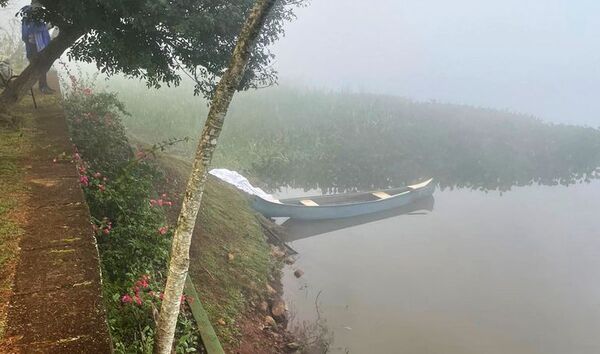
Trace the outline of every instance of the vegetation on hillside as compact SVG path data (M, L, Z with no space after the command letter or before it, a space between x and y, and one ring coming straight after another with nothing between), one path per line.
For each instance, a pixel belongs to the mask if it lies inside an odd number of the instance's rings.
M252 303L256 305L267 298L267 285L272 275L278 277L281 264L270 255L271 250L257 221L254 213L251 209L246 198L232 187L210 176L195 230L190 252L191 259L190 274L197 287L210 319L214 323L217 334L226 349L233 352L240 342L243 333L242 324L248 321L252 311ZM161 156L160 163L167 174L171 191L175 199L180 199L191 165L183 160L170 156ZM178 207L169 210L170 219L174 221L179 212ZM259 318L260 322L251 325L260 326L263 318ZM252 341L252 337L245 340Z
M73 160L78 164L80 179L92 216L92 223L96 231L103 275L103 288L111 333L117 352L151 352L157 311L160 307L161 295L164 284L172 234L190 165L175 159L164 157L160 152L168 147L176 147L185 142L173 139L151 146L140 146L134 151L125 135L122 120L128 113L115 94L94 89L92 83L79 80L72 75L65 95L64 104L74 146ZM267 278L279 269L279 264L270 257L270 249L254 216L244 198L227 186L210 178L192 245L192 262L190 271L208 314L225 348L232 350L239 344L245 312L250 310L250 302L257 303L265 298ZM179 319L176 344L178 353L197 348L199 339L190 313L185 309Z
M162 182L160 171L150 158L151 151L141 150L134 154L126 139L120 119L126 112L114 94L94 91L90 85L81 82L71 75L70 84L63 100L73 145L73 160L77 165L80 176L80 182L90 209L99 249L103 276L103 289L108 318L108 322L115 349L119 353L141 352L151 353L154 340L156 311L160 307L171 238L172 234L166 221L166 210L172 203L164 192L156 189ZM190 314L185 310L179 320L177 351L184 352L197 349L199 339Z
M434 177L442 187L463 187L486 190L508 190L511 186L535 183L546 184L568 184L597 178L597 168L600 164L600 131L594 128L552 124L522 114L468 106L430 102L416 102L393 96L295 89L284 87L277 87L239 95L234 101L215 159L215 166L238 169L272 189L285 185L303 188L318 188L331 191L397 186L428 176ZM113 80L109 83L131 107L132 116L125 120L130 133L141 140L152 142L172 137L186 136L198 131L202 123L204 102L183 94L185 88L154 90L119 80ZM196 142L178 147L178 154L189 157Z

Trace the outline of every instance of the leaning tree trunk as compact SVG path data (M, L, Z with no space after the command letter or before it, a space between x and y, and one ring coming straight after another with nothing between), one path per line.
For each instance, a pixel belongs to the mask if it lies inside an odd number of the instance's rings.
M30 63L18 77L10 83L0 96L0 116L7 117L11 106L18 102L31 88L40 77L48 71L56 59L58 59L78 38L80 34L74 31L61 31L57 37L50 42L46 48L30 59Z
M193 231L200 206L207 176L208 169L217 143L229 105L234 94L239 85L250 57L251 50L262 28L267 16L277 0L258 0L250 11L239 36L228 68L222 77L217 87L197 149L191 174L188 181L186 191L173 240L168 276L163 300L157 327L154 350L156 354L171 354L173 340L180 307L180 301L189 267L189 250Z

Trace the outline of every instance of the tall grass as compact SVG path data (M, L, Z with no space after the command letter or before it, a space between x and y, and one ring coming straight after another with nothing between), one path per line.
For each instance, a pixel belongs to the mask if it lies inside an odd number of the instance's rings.
M549 124L530 116L504 111L436 102L417 102L393 96L324 91L286 87L275 87L237 94L227 118L221 141L216 153L214 166L233 168L246 173L271 189L284 185L308 188L319 188L330 191L395 186L432 175L444 186L507 190L513 185L573 183L596 178L596 169L600 164L600 131L594 128ZM152 143L174 137L190 136L192 140L176 152L185 157L190 157L207 111L207 102L192 95L191 83L180 87L149 90L143 84L119 79L113 79L108 82L110 88L117 91L133 116L125 120L129 133L141 140Z

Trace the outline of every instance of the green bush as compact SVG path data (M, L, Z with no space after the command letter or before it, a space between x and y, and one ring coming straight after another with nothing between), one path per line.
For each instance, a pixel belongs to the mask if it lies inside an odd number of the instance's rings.
M93 86L68 73L70 82L65 85L64 106L73 146L73 159L77 166L80 176L80 182L89 207L100 253L103 276L103 291L107 309L108 321L116 352L122 353L151 353L153 344L155 320L162 296L160 291L164 286L172 234L167 224L165 209L172 205L164 191L157 191L156 186L163 185L163 176L150 157L155 149L161 149L177 140L158 145L148 151L143 150L133 151L128 142L121 117L127 114L124 106L113 93L95 92ZM177 352L192 352L197 348L199 339L189 312L185 308L179 320L178 329Z

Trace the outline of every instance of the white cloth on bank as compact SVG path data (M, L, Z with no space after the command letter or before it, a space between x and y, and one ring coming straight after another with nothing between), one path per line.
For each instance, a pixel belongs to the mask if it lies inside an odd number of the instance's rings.
M251 195L255 195L261 198L271 202L279 203L279 201L269 194L264 191L259 187L255 187L243 176L237 172L226 169L212 169L209 173L222 180Z

